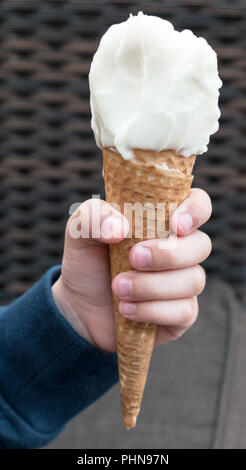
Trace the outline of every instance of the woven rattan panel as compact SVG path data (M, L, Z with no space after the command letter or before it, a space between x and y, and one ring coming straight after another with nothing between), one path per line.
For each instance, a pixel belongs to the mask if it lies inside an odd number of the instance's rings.
M88 85L88 73L91 60L101 35L111 23L125 20L131 12L135 13L140 9L149 14L155 14L171 20L177 29L190 28L197 34L205 36L218 53L220 71L224 84L221 99L222 115L220 131L213 137L207 155L198 158L195 185L206 189L213 199L214 211L213 219L207 225L207 229L213 240L214 252L206 264L207 270L231 282L241 297L245 294L244 272L246 259L246 164L245 117L246 113L245 82L246 59L245 54L246 8L245 1L162 1L117 2L49 1L9 1L0 2L1 39L0 58L0 102L1 124L0 209L1 213L0 236L0 283L1 303L7 302L24 291L52 265L60 262L63 245L63 235L69 207L72 203L84 200L94 194L103 194L103 184L101 174L101 156L95 145L90 127L90 115Z

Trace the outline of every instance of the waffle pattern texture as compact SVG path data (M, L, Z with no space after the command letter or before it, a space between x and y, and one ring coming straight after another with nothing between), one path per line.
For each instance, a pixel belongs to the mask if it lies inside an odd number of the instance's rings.
M195 156L186 158L169 151L156 152L138 149L134 151L136 160L125 161L118 153L106 148L103 151L103 169L107 202L117 204L121 212L128 217L131 227L130 231L131 237L126 238L119 243L110 246L110 262L112 279L121 272L132 270L129 261L129 251L134 244L147 238L166 237L165 231L169 231L169 216L174 208L168 203L174 203L178 205L188 196L193 177L191 173L195 160ZM121 402L125 428L130 429L136 425L136 419L139 413L155 339L156 325L148 323L134 322L123 317L118 310L118 298L113 295L118 362L121 391ZM127 215L127 207L135 208ZM154 166L153 162L158 162L159 167ZM163 163L167 169L162 169Z

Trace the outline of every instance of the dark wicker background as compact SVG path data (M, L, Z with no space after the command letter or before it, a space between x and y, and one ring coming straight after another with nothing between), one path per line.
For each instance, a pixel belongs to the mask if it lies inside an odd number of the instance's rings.
M177 29L190 28L197 34L205 37L218 53L220 73L224 83L221 99L222 114L220 131L212 139L208 154L197 159L195 185L206 189L213 199L214 215L207 228L213 239L214 252L206 264L208 271L231 282L240 296L245 298L246 226L246 142L245 135L246 97L246 57L245 53L246 3L238 1L140 1L91 2L75 1L16 1L10 0L0 2L0 33L1 37L0 60L0 111L1 115L0 138L1 163L0 168L0 209L1 213L0 234L0 281L1 303L10 301L25 290L52 265L61 261L64 228L70 205L99 193L103 196L103 184L101 176L101 155L95 144L90 127L90 114L88 88L88 73L91 60L101 35L112 23L125 20L131 12L135 13L140 9L149 14L157 15L171 20Z

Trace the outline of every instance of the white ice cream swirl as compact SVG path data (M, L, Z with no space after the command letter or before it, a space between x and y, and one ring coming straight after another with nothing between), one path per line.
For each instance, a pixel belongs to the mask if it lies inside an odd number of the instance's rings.
M175 31L171 23L160 18L141 14L130 16L127 21L111 26L103 36L93 59L89 76L91 97L92 127L98 147L114 147L126 160L134 157L132 149L137 148L160 151L166 149L171 149L185 156L206 152L210 136L217 131L220 112L218 105L219 89L222 83L218 75L216 53L203 38L199 38L187 29L181 32Z

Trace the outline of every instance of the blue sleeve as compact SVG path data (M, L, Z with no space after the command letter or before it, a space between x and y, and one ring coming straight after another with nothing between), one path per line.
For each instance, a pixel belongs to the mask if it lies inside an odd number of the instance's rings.
M35 448L44 446L60 432L68 420L95 401L117 382L118 377L116 353L105 353L95 348L75 332L61 314L55 305L51 292L51 286L60 275L60 267L55 267L48 271L41 280L37 283L26 293L9 306L0 309L0 448Z

